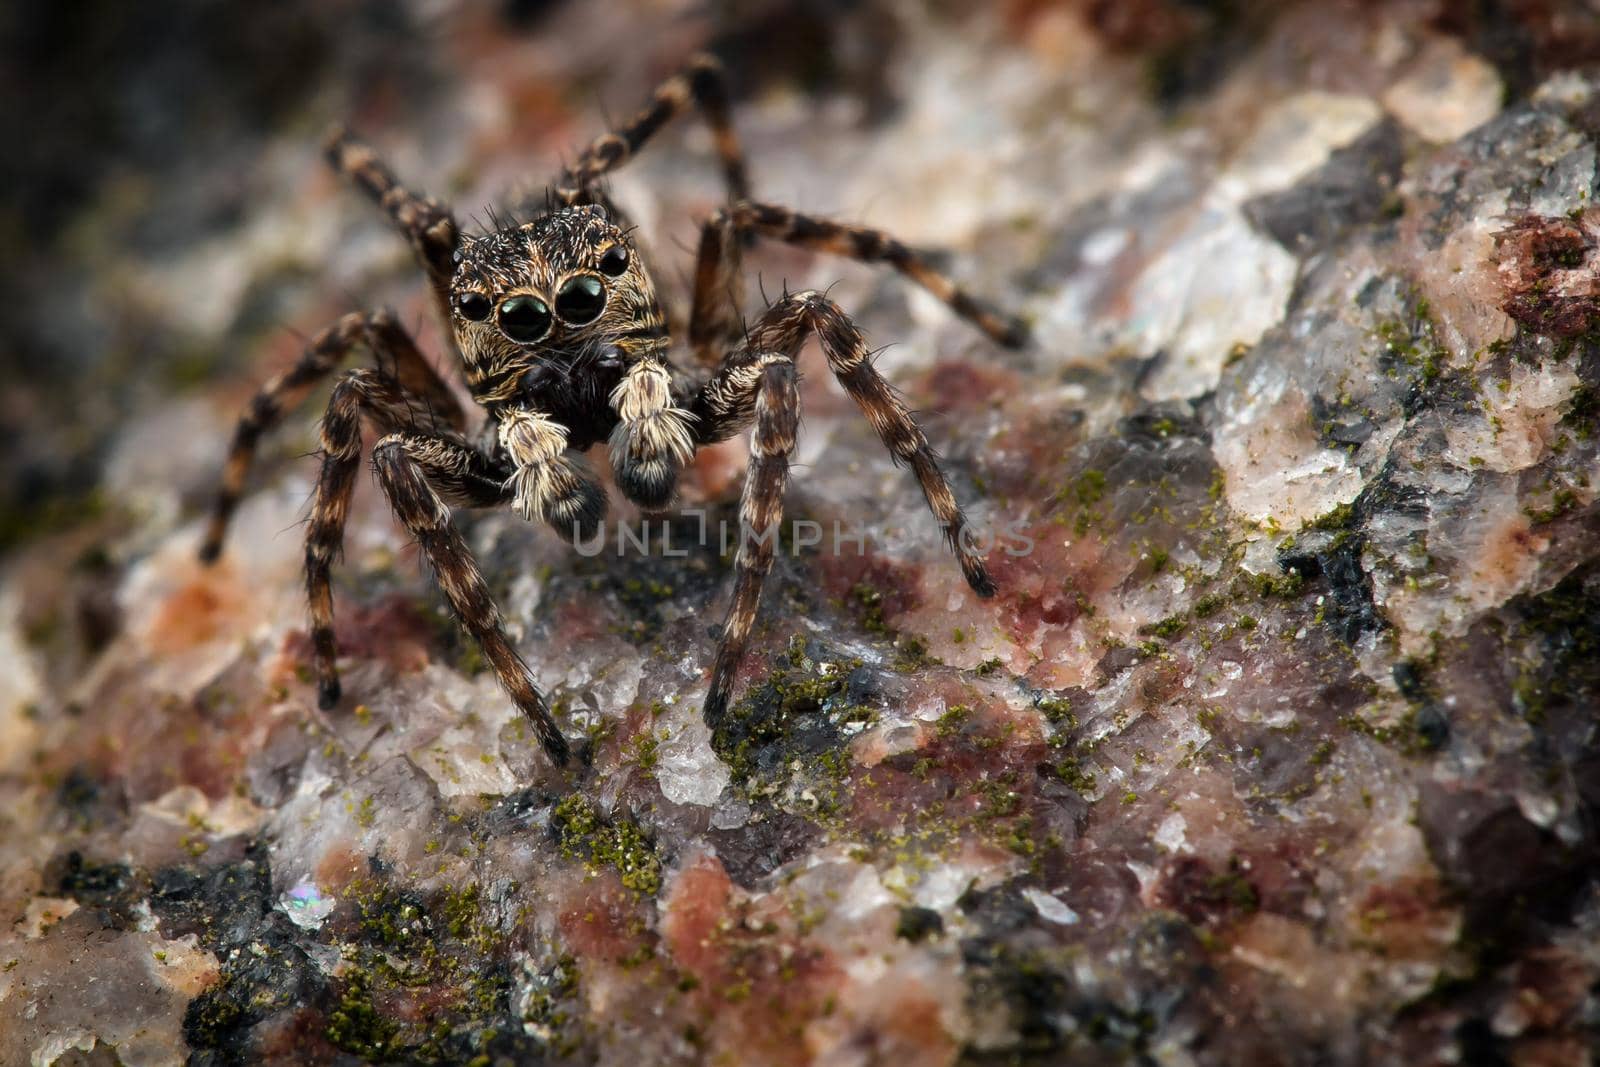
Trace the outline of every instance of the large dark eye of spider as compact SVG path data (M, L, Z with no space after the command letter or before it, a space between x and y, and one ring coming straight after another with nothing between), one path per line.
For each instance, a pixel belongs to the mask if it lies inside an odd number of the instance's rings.
M591 275L579 275L568 280L557 293L555 305L557 314L565 322L575 325L582 325L591 322L599 315L605 304L605 290L599 279Z
M490 313L492 305L488 297L481 293L473 292L465 292L458 295L455 301L457 310L464 319L475 322L484 320Z
M599 264L599 269L605 274L612 277L617 277L625 272L629 262L628 250L620 245L614 245L602 255Z
M524 344L536 342L550 331L552 317L549 307L539 297L524 295L509 298L500 304L498 318L501 331L513 341Z

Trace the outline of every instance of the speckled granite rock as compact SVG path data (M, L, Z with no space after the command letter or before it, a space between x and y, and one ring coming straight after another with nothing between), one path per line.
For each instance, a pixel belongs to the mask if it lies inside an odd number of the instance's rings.
M309 84L241 87L274 133L177 105L161 52L133 80L198 130L156 163L130 150L87 192L24 290L50 293L10 336L8 358L73 351L4 386L11 509L0 621L0 1063L1075 1063L1250 1064L1589 1063L1600 1031L1600 508L1600 209L1593 206L1600 119L1592 4L1234 5L1226 18L1201 5L1151 0L1130 5L1010 3L971 21L875 7L757 5L725 24L678 5L529 5L372 17L327 6L299 28ZM1038 342L1022 355L997 353L921 294L858 267L768 248L753 259L769 287L838 283L948 457L961 494L997 532L995 601L971 597L908 481L818 366L789 509L824 536L780 557L732 721L714 736L697 717L729 572L710 529L734 511L743 446L703 456L663 546L584 557L505 513L462 518L530 663L585 758L554 773L442 607L370 485L359 489L337 597L347 702L327 715L314 710L298 570L315 410L275 440L220 568L194 564L197 511L253 377L293 357L294 338L353 306L390 302L421 323L427 308L402 246L315 161L316 119L350 114L416 183L468 205L490 202L598 128L593 91L623 110L690 48L711 41L746 88L738 114L763 196L882 224L914 242L951 248L958 274L1027 312ZM717 195L701 133L688 128L616 180L658 258L678 260Z

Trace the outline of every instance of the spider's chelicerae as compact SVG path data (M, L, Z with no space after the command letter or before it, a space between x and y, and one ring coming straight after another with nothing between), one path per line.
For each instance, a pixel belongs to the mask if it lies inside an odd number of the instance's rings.
M463 234L449 208L405 189L367 146L341 130L326 145L330 162L376 200L408 239L425 271L469 392L488 417L482 431L469 437L467 413L390 312L348 314L313 337L296 364L261 387L238 425L200 554L216 560L260 437L357 346L371 350L378 367L345 371L332 391L321 429L322 462L306 536L305 568L320 705L330 709L340 699L329 570L340 549L361 451L363 419L383 435L371 451L376 475L399 519L421 545L458 620L480 645L501 686L532 722L549 757L564 764L569 748L512 642L471 553L452 523L450 508L511 506L529 520L543 520L564 537L589 539L604 517L605 494L579 453L604 440L620 492L647 510L670 504L678 475L700 447L729 438L753 423L750 464L743 489L734 592L714 662L703 714L713 728L725 713L771 562L782 499L800 415L795 360L807 335L816 335L831 370L898 461L910 466L972 589L988 597L995 589L982 561L963 534L965 518L921 429L890 386L873 368L862 333L835 303L814 290L784 295L745 330L740 315L740 253L757 236L894 267L1004 346L1022 345L1025 330L976 301L916 252L884 233L830 222L750 199L741 149L731 126L721 67L702 55L658 88L648 106L620 128L598 139L561 173L546 204L534 217L479 236ZM690 105L698 106L713 133L728 189L728 203L702 225L687 338L694 371L674 363L666 316L624 220L598 183Z

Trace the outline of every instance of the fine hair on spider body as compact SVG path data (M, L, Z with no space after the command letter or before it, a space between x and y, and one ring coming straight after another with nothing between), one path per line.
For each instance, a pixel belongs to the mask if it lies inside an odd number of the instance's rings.
M509 507L570 539L585 538L601 524L606 504L604 490L580 454L604 441L619 491L646 510L670 505L679 474L698 449L754 426L740 509L741 528L761 533L777 527L799 423L796 359L806 338L815 335L830 368L898 463L910 467L970 586L983 597L996 590L966 531L966 520L924 432L873 364L863 334L833 300L815 290L784 294L746 328L741 319L741 252L751 239L764 238L892 267L929 291L1000 345L1024 345L1026 329L963 291L921 254L880 231L839 224L752 199L718 61L702 54L656 89L649 104L621 127L599 138L556 178L548 204L528 221L501 222L482 236L462 233L449 207L404 188L370 148L341 128L327 139L327 159L378 203L409 241L425 273L470 396L488 417L484 433L467 436L468 414L391 312L349 313L311 338L298 362L263 385L238 423L199 555L208 562L218 559L259 439L357 347L371 351L378 366L346 370L335 382L321 427L322 460L305 539L305 572L319 704L329 710L341 700L329 568L340 551L366 424L382 435L372 449L372 468L396 515L421 547L458 622L478 642L500 685L530 721L550 759L564 765L570 749L505 627L473 556L452 522L451 508ZM703 224L694 271L686 362L674 363L666 315L621 213L598 185L672 118L696 107L710 126L728 190L728 202ZM739 541L733 595L712 667L703 716L714 729L725 715L772 561L775 539L756 535Z

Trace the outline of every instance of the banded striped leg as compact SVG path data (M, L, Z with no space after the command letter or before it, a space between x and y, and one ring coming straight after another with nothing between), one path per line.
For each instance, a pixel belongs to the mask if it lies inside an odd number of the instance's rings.
M454 271L454 257L460 241L459 229L449 208L432 199L423 197L405 188L372 148L341 127L336 127L325 140L325 155L330 164L366 192L391 218L407 239L428 277L437 306L449 332L449 284Z
M739 543L735 564L736 577L733 597L722 631L703 712L704 721L715 730L725 716L738 666L742 661L759 604L765 578L769 573L777 540L790 459L796 444L800 411L795 366L789 355L765 353L745 365L755 423L751 446L751 457L741 498Z
M889 383L873 369L863 335L838 306L818 292L806 291L786 296L766 311L743 344L731 350L721 367L696 395L690 410L696 416L697 443L703 445L730 437L755 417L759 434L767 369L765 353L797 354L808 333L815 333L832 372L860 408L896 461L910 466L970 586L979 596L990 597L997 591L983 561L968 542L967 521L923 432ZM726 710L733 677L748 634L749 619L766 565L758 556L753 560L760 568L740 566L740 585L718 657L705 710L707 724L715 725ZM763 454L753 448L745 500L749 502L754 484L768 484L772 477L762 465ZM754 582L755 592L744 593L746 582Z
M440 466L471 462L469 456L441 439L411 434L393 434L379 441L372 454L375 470L397 516L420 544L434 570L437 581L459 622L476 640L504 690L529 719L548 756L559 765L566 764L570 751L534 682L527 667L505 633L501 618L472 554L452 524L448 508L430 481Z
M409 393L411 422L424 427L461 429L465 416L459 404L391 312L381 311L372 314L350 313L312 337L295 365L269 380L256 394L238 423L198 555L203 562L214 562L220 555L229 522L238 505L260 437L276 425L295 407L318 381L333 371L357 345L366 344L378 362Z
M737 340L742 326L741 313L744 297L744 288L741 268L744 237L737 228L734 215L727 210L718 210L702 227L694 275L689 329L688 334L690 348L697 362L704 367L714 366L727 345Z
M416 404L396 379L370 370L354 369L342 376L331 395L321 429L323 459L306 532L305 573L320 708L327 710L337 705L341 692L337 669L330 572L332 561L340 554L362 443L361 434L363 418L384 433L416 427ZM453 502L469 506L488 506L504 500L506 474L454 436L419 436L432 445L428 464L435 481Z
M697 259L690 341L697 354L719 341L725 341L738 320L738 288L740 238L752 234L869 263L885 263L924 288L1003 347L1018 348L1028 343L1028 329L1022 321L1001 313L965 291L922 254L881 231L846 225L805 215L780 206L743 200L717 212L704 225Z
M599 179L623 165L660 129L692 105L698 106L711 131L731 201L749 196L748 178L742 150L731 121L722 65L715 57L701 53L692 58L684 70L658 86L649 104L615 131L597 138L563 173L556 183L556 197L565 205L597 202L591 188Z

